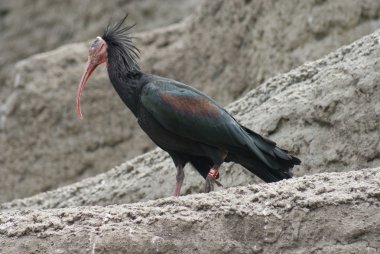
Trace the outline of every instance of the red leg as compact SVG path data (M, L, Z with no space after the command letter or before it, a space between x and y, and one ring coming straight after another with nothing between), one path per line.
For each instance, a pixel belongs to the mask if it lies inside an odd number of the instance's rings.
M210 169L208 174L206 178L206 183L205 192L207 193L211 191L214 191L214 184L216 183L221 186L221 184L215 180L219 178L219 174L218 170L221 164L214 164L214 166ZM228 154L228 151L223 149L220 149L219 151L219 155L221 158L222 164Z
M177 167L176 184L174 196L178 197L179 195L180 197L180 193L182 185L184 178L184 172L183 167L182 165L178 165Z
M206 182L205 191L207 193L211 191L214 191L214 185L216 181L219 177L218 166L216 165L214 165L210 170L206 178Z

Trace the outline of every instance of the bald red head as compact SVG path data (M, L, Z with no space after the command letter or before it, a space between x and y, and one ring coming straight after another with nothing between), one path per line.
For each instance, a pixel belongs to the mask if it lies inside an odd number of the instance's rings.
M91 45L89 51L88 60L85 68L85 72L83 74L78 87L77 89L76 100L76 104L77 114L80 119L84 118L83 117L80 106L80 99L85 85L90 76L97 66L103 63L107 62L108 57L107 56L107 45L105 41L100 37L97 37L93 43Z

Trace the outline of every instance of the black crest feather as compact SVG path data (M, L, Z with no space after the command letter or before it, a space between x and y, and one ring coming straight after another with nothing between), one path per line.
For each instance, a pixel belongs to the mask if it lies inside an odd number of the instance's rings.
M129 15L127 13L120 21L113 24L108 25L104 32L102 38L107 44L107 49L108 57L111 61L115 60L119 63L123 63L126 71L139 71L140 69L138 63L139 56L140 52L138 48L134 45L133 41L134 37L131 36L131 30L136 24L129 26L122 26Z

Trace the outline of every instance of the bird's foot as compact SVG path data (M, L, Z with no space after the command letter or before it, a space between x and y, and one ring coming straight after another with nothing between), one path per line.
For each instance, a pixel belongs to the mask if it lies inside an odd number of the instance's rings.
M214 185L217 181L215 180L219 178L219 173L217 169L213 168L211 168L206 178L206 182L205 191L207 193L211 191L214 191Z
M212 178L208 176L206 178L205 192L207 193L214 190L214 185L215 179Z
M211 178L214 178L215 180L219 178L219 173L217 169L213 168L211 168L207 176Z

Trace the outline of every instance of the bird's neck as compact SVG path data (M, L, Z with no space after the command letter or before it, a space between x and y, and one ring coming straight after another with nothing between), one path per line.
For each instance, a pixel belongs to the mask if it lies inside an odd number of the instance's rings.
M114 88L122 100L134 114L137 118L138 112L138 106L140 99L141 90L146 83L144 80L144 74L138 70L128 71L121 71L109 64L107 68L110 80Z

